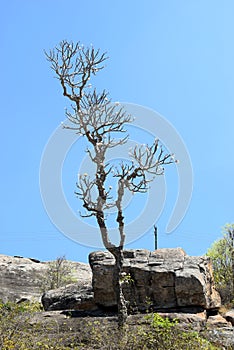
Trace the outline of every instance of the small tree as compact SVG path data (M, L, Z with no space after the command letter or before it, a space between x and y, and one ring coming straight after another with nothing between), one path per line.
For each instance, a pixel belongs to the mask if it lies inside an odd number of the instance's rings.
M48 267L42 280L41 284L41 288L43 292L53 289L55 289L66 285L70 283L74 283L77 282L77 279L73 277L74 267L71 262L69 262L66 258L64 254L63 256L57 257L56 260L52 261L48 263Z
M226 224L223 229L223 238L220 239L212 244L211 248L208 249L207 255L211 258L213 267L215 284L217 289L220 293L222 300L224 303L233 301L234 295L234 224Z
M107 58L106 53L102 53L92 47L86 48L78 43L63 41L46 55L63 89L63 95L71 101L71 111L66 110L66 115L71 124L63 126L67 129L72 129L80 135L84 135L91 147L87 151L96 168L94 177L84 174L79 176L76 193L81 199L86 212L83 217L95 217L100 230L103 243L105 247L115 258L115 262L113 278L118 308L118 318L120 327L124 324L127 316L127 310L121 284L121 276L123 264L123 250L125 239L125 224L122 205L124 196L126 190L136 193L147 193L149 183L155 176L164 174L163 166L174 162L173 154L165 154L157 139L151 146L147 145L135 146L130 155L132 162L122 162L116 166L108 164L106 160L107 151L111 148L122 145L128 141L124 124L132 122L132 117L116 104L112 104L106 91L99 93L89 85L90 76L95 76L100 70L104 68L103 64ZM116 219L119 233L119 244L115 245L110 241L106 221L106 214L109 209L114 207L117 209ZM115 178L117 183L116 198L111 193L111 187L107 187L107 180L109 176Z

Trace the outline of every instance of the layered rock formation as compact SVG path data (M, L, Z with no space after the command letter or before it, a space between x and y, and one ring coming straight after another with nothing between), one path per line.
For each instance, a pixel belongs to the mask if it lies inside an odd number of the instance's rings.
M35 259L5 256L6 255L0 255L0 299L4 302L10 301L17 302L21 300L40 300L42 293L42 286L43 280L48 270L49 262L41 262ZM73 269L73 277L77 280L80 285L87 283L91 283L92 275L91 270L88 264L76 262L71 262Z
M124 250L124 265L123 284L125 297L128 302L129 311L164 310L176 311L180 310L189 311L193 310L197 311L218 309L220 305L220 296L214 289L211 264L207 257L189 257L181 248L176 249L162 249L152 252L145 250ZM46 310L63 310L67 309L82 310L94 310L98 308L110 308L115 309L116 303L112 280L114 260L111 254L107 252L92 252L89 257L91 269L87 264L71 262L77 282L71 285L55 290L49 291L43 295L42 302ZM42 293L42 280L46 273L49 263L43 263L33 259L0 255L0 297L4 302L36 299L40 300Z
M189 256L180 248L174 249L160 249L153 252L146 250L124 250L123 285L125 297L128 302L129 310L144 311L148 308L155 310L176 309L184 310L188 309L197 311L215 309L219 308L221 304L220 296L214 288L211 263L207 257L193 257ZM112 307L116 306L116 300L112 282L114 259L110 252L91 252L89 259L93 274L93 289L95 302L101 307Z

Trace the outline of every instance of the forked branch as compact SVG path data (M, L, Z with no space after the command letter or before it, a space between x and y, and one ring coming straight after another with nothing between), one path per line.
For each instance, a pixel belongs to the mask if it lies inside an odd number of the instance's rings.
M104 68L103 62L108 58L106 53L100 53L100 50L96 50L92 47L86 48L78 42L77 43L69 42L63 39L55 49L45 52L47 59L51 64L51 66L60 82L63 89L63 95L76 103L78 109L87 84L91 77L91 75L96 75L97 72Z

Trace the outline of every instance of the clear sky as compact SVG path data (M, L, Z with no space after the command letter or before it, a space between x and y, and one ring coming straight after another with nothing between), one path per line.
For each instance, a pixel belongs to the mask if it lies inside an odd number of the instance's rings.
M1 71L1 204L0 253L49 260L65 254L68 259L86 262L88 254L93 248L80 245L61 234L50 220L43 206L40 193L39 180L40 163L43 150L50 136L64 118L64 108L67 104L45 58L43 50L52 48L63 39L79 41L85 45L93 45L108 53L109 59L106 67L95 81L96 87L108 89L114 101L122 101L142 105L158 112L173 125L184 141L190 155L194 174L194 189L189 209L180 225L169 235L164 231L174 205L179 183L169 178L167 204L157 224L159 231L159 247L182 247L189 255L203 255L213 241L220 237L222 226L228 222L233 223L234 173L233 148L234 112L234 4L232 0L190 0L167 1L163 0L125 1L35 0L8 0L1 5L1 53L0 57ZM154 250L153 228L140 239L127 246L127 248L144 248ZM68 200L72 200L71 207L76 208L73 193L75 186L71 177L68 188L64 185ZM74 168L65 164L68 172Z

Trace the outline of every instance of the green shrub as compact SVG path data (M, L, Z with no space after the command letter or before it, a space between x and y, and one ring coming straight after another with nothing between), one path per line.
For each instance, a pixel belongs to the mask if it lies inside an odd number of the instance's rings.
M145 316L145 319L150 323L146 326L138 326L134 340L136 349L140 349L144 350L148 349L169 350L173 349L176 350L182 350L191 349L196 350L200 349L207 350L211 350L218 349L211 345L208 341L200 337L197 332L187 331L182 331L178 326L178 322L176 319L171 321L167 318L162 318L158 313L155 313Z

